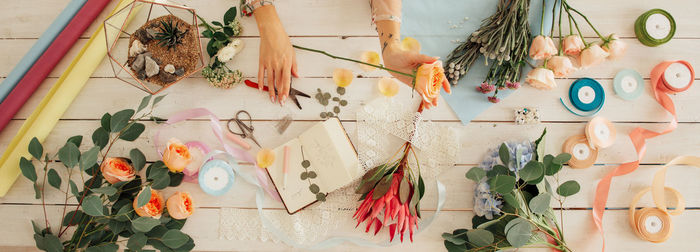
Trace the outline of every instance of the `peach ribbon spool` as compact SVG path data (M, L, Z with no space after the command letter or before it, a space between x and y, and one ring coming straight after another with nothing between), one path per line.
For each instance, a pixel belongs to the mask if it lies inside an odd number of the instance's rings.
M630 224L636 235L642 239L645 240L656 243L664 242L670 238L672 231L672 223L669 213L658 208L654 207L645 207L639 210L636 209L636 205L643 195L650 191L652 187L647 187L635 195L629 209L629 216ZM671 192L676 196L677 204L681 204L683 199L679 192L669 187L665 187L664 189Z
M569 137L565 142L563 146L563 152L569 153L572 155L570 160L568 161L568 165L572 168L579 169L591 167L597 159L598 154L598 150L589 146L588 140L586 136L582 134Z
M606 148L611 146L614 144L616 137L616 131L614 125L608 120L602 117L595 117L587 124L585 130L585 134L591 148L593 149Z

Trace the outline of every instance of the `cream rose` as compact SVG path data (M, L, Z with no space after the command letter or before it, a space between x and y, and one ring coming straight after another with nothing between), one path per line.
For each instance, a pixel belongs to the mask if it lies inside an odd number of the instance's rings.
M602 63L609 55L609 53L605 51L597 44L593 44L582 51L580 57L580 64L582 68L586 68Z
M572 62L571 61L568 56L554 56L547 61L547 65L546 67L550 69L554 72L554 76L559 78L564 77L572 73L576 70L573 66Z
M529 72L526 78L526 82L532 86L539 89L547 90L551 90L557 86L554 78L554 74L552 70L540 67L534 69Z
M229 44L219 50L217 54L217 58L220 62L225 63L229 61L242 50L244 46L244 42L242 40L238 39L233 39Z

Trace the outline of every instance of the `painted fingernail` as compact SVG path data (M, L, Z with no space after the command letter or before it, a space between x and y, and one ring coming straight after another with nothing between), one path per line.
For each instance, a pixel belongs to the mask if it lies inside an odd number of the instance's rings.
M275 100L274 96L270 96L270 101L273 103L275 103Z

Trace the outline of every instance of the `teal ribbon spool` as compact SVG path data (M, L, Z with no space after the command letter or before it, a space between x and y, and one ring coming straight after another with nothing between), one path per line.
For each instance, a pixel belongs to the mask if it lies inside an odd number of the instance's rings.
M630 69L624 69L619 72L616 75L613 82L613 87L616 95L626 100L635 100L643 93L644 89L644 82L642 77L637 71Z
M595 80L590 78L581 78L572 83L569 90L569 100L575 109L588 113L579 113L570 108L569 108L561 97L560 101L565 108L574 115L585 117L596 115L602 109L605 99L605 93L601 84Z
M674 18L666 11L661 9L652 9L642 14L635 22L635 33L638 40L643 44L647 46L654 47L667 43L675 35L676 25Z

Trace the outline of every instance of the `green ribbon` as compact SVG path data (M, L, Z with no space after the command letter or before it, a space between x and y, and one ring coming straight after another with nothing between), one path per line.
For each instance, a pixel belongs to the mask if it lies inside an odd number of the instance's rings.
M654 47L664 44L671 40L675 33L676 27L675 21L671 15L667 11L660 9L652 9L642 14L635 22L635 33L638 40L643 44L647 46ZM647 28L647 24L649 17L656 14L664 15L663 16L668 19L670 26L668 33L665 37L661 38L656 38L651 34Z

